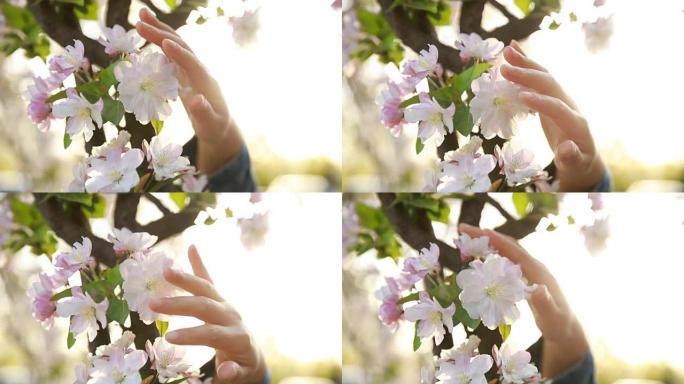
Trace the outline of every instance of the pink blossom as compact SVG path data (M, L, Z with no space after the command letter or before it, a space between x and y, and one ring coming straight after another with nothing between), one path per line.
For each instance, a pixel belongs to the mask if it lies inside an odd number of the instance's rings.
M598 211L603 209L604 208L604 204L603 197L601 193L590 193L589 192L588 197L592 203L591 208L594 211Z
M430 74L440 71L440 66L438 62L438 48L434 45L428 45L428 50L421 50L419 57L415 60L406 61L402 68L402 74L407 77L423 79Z
M33 299L32 306L32 311L35 318L41 322L44 327L49 328L51 327L54 321L54 317L56 310L56 304L49 299L54 295L54 292L57 287L54 281L45 273L39 273L39 281L35 282L29 290L29 296Z
M440 266L439 263L439 248L435 243L430 243L428 248L421 249L419 255L415 257L407 258L404 263L403 270L407 274L416 276L417 278L421 279L431 273L439 271Z
M404 115L403 111L400 106L406 93L396 82L389 82L386 89L381 92L376 101L376 102L381 108L381 119L383 123L391 132L395 136L399 136L402 131L403 124L405 124Z
M401 288L396 279L390 278L385 278L387 285L381 288L376 294L382 302L379 308L379 317L382 322L395 332L399 325L399 321L403 319L403 310L401 306L398 302L401 297Z
M447 108L442 107L436 99L430 97L428 93L419 93L420 103L414 104L408 107L405 112L406 121L413 123L418 123L419 128L418 132L418 136L424 144L432 141L437 147L441 145L447 133L452 133L454 129L453 122L453 118L455 111L455 104L451 103Z
M55 84L61 84L63 80L76 71L80 69L86 69L89 65L88 59L84 57L84 44L79 40L74 40L74 46L66 46L66 52L60 56L55 56L49 60L49 68L52 74L52 79Z
M205 175L201 175L196 172L194 167L190 166L188 170L185 173L182 179L182 190L185 192L203 192L208 184L208 177Z
M42 132L46 131L50 128L52 116L52 110L50 105L47 101L50 92L54 89L54 85L47 80L39 77L34 77L34 84L28 87L26 91L26 96L29 101L29 104L27 112L28 116L33 123L37 124Z

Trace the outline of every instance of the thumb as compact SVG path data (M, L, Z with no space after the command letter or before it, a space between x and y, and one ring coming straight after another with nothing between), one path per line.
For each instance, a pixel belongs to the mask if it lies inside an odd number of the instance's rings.
M555 156L558 163L559 168L570 169L578 168L582 165L583 155L580 149L576 143L571 140L567 140L560 143L557 147Z
M536 289L531 294L528 300L536 321L542 330L543 332L544 325L556 321L554 320L559 315L560 309L551 295L547 286L545 285L538 285Z
M222 363L217 367L217 375L220 380L224 380L229 383L234 381L240 378L243 373L243 369L236 362L230 361L226 361Z

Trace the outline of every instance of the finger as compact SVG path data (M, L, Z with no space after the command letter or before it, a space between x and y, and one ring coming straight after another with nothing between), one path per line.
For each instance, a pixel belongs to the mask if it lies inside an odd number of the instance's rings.
M507 62L514 66L525 68L532 69L543 72L548 72L545 68L520 52L510 46L509 46L504 49L503 53L505 58Z
M237 363L233 361L226 361L217 366L217 374L219 379L224 380L228 382L239 382L244 375L244 371L242 367Z
M213 282L206 268L203 263L195 245L191 245L188 250L188 258L192 268L195 275L208 281Z
M180 288L194 295L206 297L222 303L223 300L214 287L208 280L170 268L164 270L164 276L166 280L175 286Z
M522 45L516 40L512 40L510 44L510 46L520 53L521 55L526 56L528 56L527 55L522 47Z
M139 13L139 16L141 20L156 27L167 31L176 34L176 31L172 27L158 19L148 8L142 8Z
M520 92L519 97L521 102L531 109L539 113L547 116L554 121L556 126L569 136L579 138L590 136L587 124L583 117L562 100L558 98L533 92ZM546 132L548 137L555 137L560 132Z
M190 84L195 91L206 96L208 101L215 100L223 100L222 96L219 91L211 86L215 82L204 66L192 51L172 39L164 39L161 45L163 51L172 61L182 68ZM217 108L212 103L212 107Z
M227 306L209 298L198 296L181 296L177 297L165 298L151 300L149 304L150 309L158 313L181 316L194 317L208 323L220 325L232 325L237 323L238 319L234 311L228 310Z
M578 168L584 166L584 157L580 149L574 141L570 140L566 140L558 145L555 156L561 168Z
M204 95L200 94L197 94L193 96L188 105L189 112L196 128L198 131L197 136L202 139L202 134L201 130L207 129L221 124L220 117Z
M526 263L533 258L513 239L510 237L490 229L484 230L484 235L490 238L490 245L498 251L503 256L508 258L515 263L522 264Z
M543 324L554 324L562 315L561 308L558 306L546 285L539 285L531 294L528 301L533 312L535 319Z
M189 49L186 43L174 32L170 32L159 28L151 24L147 23L143 21L139 21L136 25L136 29L140 35L140 36L158 46L163 48L162 44L164 40L172 40L176 42L176 43Z
M544 72L536 69L526 68L504 64L501 67L501 73L504 78L521 86L532 89L542 94L552 96L559 98L564 98L564 94L560 86L552 76L548 72Z
M479 237L484 236L484 231L480 228L464 223L460 223L458 227L460 233L466 234L472 238L473 237Z
M223 351L231 350L238 351L243 351L251 347L251 340L242 327L229 327L210 324L205 324L200 326L180 329L166 333L165 337L168 342L178 345L193 345L208 346Z

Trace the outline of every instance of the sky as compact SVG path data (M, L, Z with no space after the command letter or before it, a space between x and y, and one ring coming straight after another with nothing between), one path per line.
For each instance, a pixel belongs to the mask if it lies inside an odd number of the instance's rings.
M575 313L580 320L599 359L603 356L610 356L632 364L663 362L684 370L684 358L679 350L684 338L672 329L684 315L680 300L684 285L680 275L684 264L681 257L680 240L684 234L684 195L630 193L604 195L605 208L602 214L609 216L610 234L604 250L594 255L588 251L577 226L562 225L554 232L538 231L524 238L521 243L532 255L544 263L559 282ZM509 341L514 347L525 348L540 337L527 303L523 302L519 306L522 314L520 319L514 323ZM586 194L567 195L561 206L562 212L571 212L579 224L592 221ZM359 266L372 264L378 267L383 275L393 276L399 268L388 259L379 261L370 253L358 258ZM410 355L413 328L410 324L403 324L395 347ZM488 208L483 214L482 228L491 228L501 223L501 216ZM436 225L437 235L450 243L456 232L455 227ZM510 212L515 210L507 194L496 197ZM457 221L457 209L452 211L451 223ZM549 221L544 220L538 229L547 227ZM383 284L377 279L377 288Z

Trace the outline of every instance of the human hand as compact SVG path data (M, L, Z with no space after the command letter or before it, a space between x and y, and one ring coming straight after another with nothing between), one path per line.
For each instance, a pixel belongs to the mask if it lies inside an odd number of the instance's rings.
M566 300L558 283L548 270L542 263L535 259L512 238L488 229L484 230L465 224L459 224L459 231L473 237L487 236L490 240L490 245L503 256L520 265L524 276L531 283L538 285L527 300L532 310L536 323L544 338L541 372L544 377L552 378L562 373L582 360L589 349L588 342L580 324Z
M238 154L243 143L239 130L231 118L226 104L218 84L188 46L176 32L173 28L159 20L146 7L139 12L140 20L136 25L136 29L141 36L161 48L168 58L178 66L178 72L177 76L181 86L184 90L180 96L189 117L198 140L197 165L200 172L207 175L211 175Z
M575 104L549 72L543 67L528 57L516 41L512 41L510 45L504 49L504 57L510 65L503 64L501 71L503 77L530 90L521 92L519 96L522 103L539 114L540 120L549 145L554 153L560 187L560 191L591 191L599 184L605 172L605 167L595 147L588 123Z
M259 349L255 346L236 309L226 302L215 289L211 279L194 245L188 249L188 257L194 273L193 275L169 268L164 271L164 276L167 281L179 288L190 293L194 296L182 296L155 300L150 303L150 309L163 314L194 317L204 321L204 325L176 330L168 332L165 336L169 343L181 345L199 345L213 347L216 351L216 375L213 382L217 384L262 384L266 371L266 365Z

